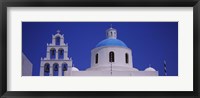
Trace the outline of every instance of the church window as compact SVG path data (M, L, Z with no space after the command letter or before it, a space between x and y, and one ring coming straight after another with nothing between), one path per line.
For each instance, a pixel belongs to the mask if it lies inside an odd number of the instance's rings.
M98 54L96 54L95 61L96 65L98 62Z
M114 62L114 52L113 51L109 53L109 62Z
M44 76L49 76L49 72L50 64L49 63L45 63L44 68Z
M61 47L58 51L58 59L63 59L64 57L64 51Z
M56 37L56 45L60 45L60 37Z
M129 57L127 52L125 55L125 61L128 65L129 61Z
M58 69L59 65L56 63L54 64L53 65L53 76L58 76Z

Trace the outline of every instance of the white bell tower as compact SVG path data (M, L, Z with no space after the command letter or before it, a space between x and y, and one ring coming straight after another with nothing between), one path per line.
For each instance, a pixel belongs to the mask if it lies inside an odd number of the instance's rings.
M45 58L41 58L40 71L40 76L63 76L69 74L70 74L72 66L72 59L68 57L68 44L65 44L64 41L64 34L61 35L60 32L60 30L57 30L57 34L53 35L52 36L52 43L48 44L47 42L47 47L46 56Z

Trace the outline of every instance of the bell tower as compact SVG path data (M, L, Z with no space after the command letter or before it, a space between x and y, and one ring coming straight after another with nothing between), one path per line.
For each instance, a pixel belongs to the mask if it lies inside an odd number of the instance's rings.
M64 41L64 34L60 34L60 30L57 30L57 33L54 35L52 35L52 43L49 44L47 43L46 57L45 58L41 58L40 71L40 76L62 76L67 75L66 73L70 71L72 67L72 59L68 57L68 44L65 44Z
M111 38L116 39L117 37L117 30L113 28L112 27L112 23L110 28L106 30L106 34L107 38Z

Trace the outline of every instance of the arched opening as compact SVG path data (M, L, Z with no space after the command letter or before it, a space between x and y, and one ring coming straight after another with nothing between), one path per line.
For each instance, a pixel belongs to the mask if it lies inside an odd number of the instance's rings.
M44 68L44 76L49 76L50 68L50 64L49 63L45 63Z
M114 52L113 51L109 53L109 62L114 62Z
M62 76L64 76L64 72L68 70L68 66L67 63L63 63L62 66Z
M125 55L125 61L128 65L129 61L129 57L127 52Z
M55 59L56 57L56 52L55 48L51 48L50 51L50 59Z
M113 32L113 36L116 37L116 32Z
M60 37L56 37L56 45L60 45Z
M58 76L58 72L59 66L57 63L54 63L53 66L53 76Z
M95 62L97 65L98 61L98 54L96 54L95 58Z
M64 59L64 51L61 47L58 51L58 59Z

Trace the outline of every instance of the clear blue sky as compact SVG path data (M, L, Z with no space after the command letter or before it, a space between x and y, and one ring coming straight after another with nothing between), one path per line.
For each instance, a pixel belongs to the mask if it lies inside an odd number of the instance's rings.
M178 76L178 22L22 22L22 51L33 64L33 75L35 76L39 75L40 58L46 56L46 48L47 43L51 43L52 34L56 34L56 31L59 29L65 38L65 43L68 43L69 47L69 57L72 57L74 65L81 70L84 70L90 67L91 51L95 47L97 43L106 38L106 34L105 31L109 28L112 23L113 28L117 29L118 33L118 39L122 40L131 50L132 48L133 61L134 67L138 68L139 70L143 70L149 66L149 64L157 70L159 71L159 75L164 75L163 64L165 59L167 63L167 71L168 75L173 76Z

